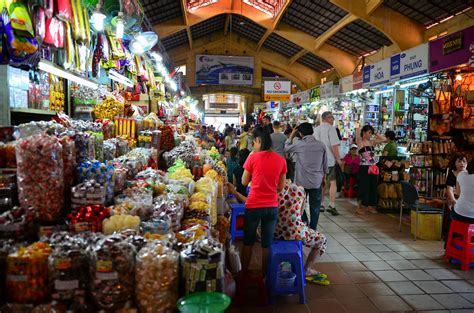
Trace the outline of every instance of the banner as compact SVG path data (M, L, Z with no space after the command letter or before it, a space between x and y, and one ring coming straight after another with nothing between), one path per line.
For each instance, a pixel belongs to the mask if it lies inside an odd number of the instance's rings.
M353 86L352 90L357 90L362 88L363 86L363 71L357 71L359 72L354 72L352 76L353 78Z
M391 80L393 81L406 79L426 74L428 73L428 50L428 43L426 43L400 53L391 57Z
M289 81L265 81L264 84L264 101L288 101L290 100L291 88L291 82Z
M341 89L341 93L345 93L349 92L353 90L353 75L349 75L342 78L341 77L340 83Z
M291 95L290 98L290 102L295 105L309 103L310 101L310 90L306 90L306 91L297 92L297 93Z
M334 86L332 81L321 85L320 86L320 99L325 99L330 98L334 96Z
M320 86L319 86L312 88L310 91L310 103L315 102L320 100Z
M429 42L429 56L430 60L429 69L430 72L435 72L452 68L463 64L467 64L474 68L474 26L472 26L463 30L447 36Z
M386 58L376 63L369 65L370 69L370 82L368 86L373 87L385 84L389 82L390 80L391 58ZM365 78L365 73L364 75L364 80Z
M226 56L222 55L196 55L196 85L253 85L253 79L254 61L253 57Z
M363 68L363 86L364 88L368 88L370 85L371 69L371 65L368 65Z

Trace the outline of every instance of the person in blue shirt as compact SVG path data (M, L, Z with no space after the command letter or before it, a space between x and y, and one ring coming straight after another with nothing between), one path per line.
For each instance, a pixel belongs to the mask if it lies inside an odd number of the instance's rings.
M239 152L237 147L232 147L230 150L230 158L229 156L226 160L227 174L228 180L229 182L233 182L233 175L234 169L238 167L239 164L238 153Z

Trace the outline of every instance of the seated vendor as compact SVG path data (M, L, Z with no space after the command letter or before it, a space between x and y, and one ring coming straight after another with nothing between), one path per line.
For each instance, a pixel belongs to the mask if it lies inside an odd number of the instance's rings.
M327 279L327 275L319 272L311 268L317 257L322 255L326 251L327 245L327 240L324 234L310 228L302 221L302 213L304 209L305 193L304 188L288 181L279 195L279 216L275 231L275 239L286 240L301 240L305 246L312 248L305 263L305 274L307 282L323 285L328 285L331 283ZM228 188L230 193L235 195L238 200L242 202L246 202L246 197L236 191L235 186L229 183Z
M357 173L359 172L361 160L359 155L358 152L358 146L354 144L350 147L349 153L346 154L342 161L343 161L343 171L347 180L351 177L356 177Z

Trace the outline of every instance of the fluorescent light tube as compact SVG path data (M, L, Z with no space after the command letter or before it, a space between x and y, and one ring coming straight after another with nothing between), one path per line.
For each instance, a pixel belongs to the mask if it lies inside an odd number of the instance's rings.
M133 87L134 85L132 81L126 77L113 70L110 70L108 76L110 79L122 84L129 87Z
M39 65L38 63L38 68L43 71L71 81L81 85L83 85L92 89L97 89L98 87L98 83L92 81L82 77L74 74L59 67L48 61L44 60L40 60Z
M408 87L417 85L425 83L429 81L429 79L426 79L422 80L414 82L403 84L400 85L400 88L406 88Z

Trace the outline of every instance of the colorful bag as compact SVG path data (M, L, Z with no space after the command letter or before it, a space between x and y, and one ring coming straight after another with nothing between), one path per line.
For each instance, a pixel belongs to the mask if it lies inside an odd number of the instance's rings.
M379 174L379 169L377 165L370 165L368 168L368 174L370 175L374 175L378 176Z

